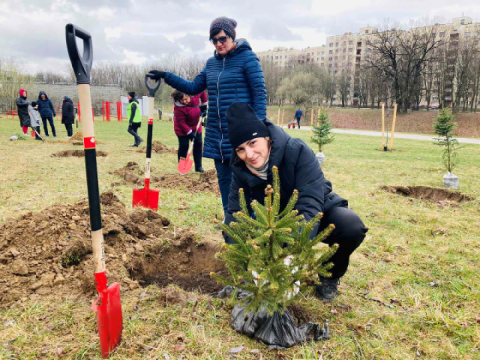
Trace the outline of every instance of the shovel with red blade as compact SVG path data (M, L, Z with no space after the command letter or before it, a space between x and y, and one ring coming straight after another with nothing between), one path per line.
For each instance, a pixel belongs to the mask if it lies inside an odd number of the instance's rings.
M149 114L148 129L147 142L146 157L145 174L144 189L133 189L133 196L132 207L143 207L151 209L154 211L158 211L159 194L159 190L150 189L150 178L151 156L153 129L154 96L161 83L160 80L152 87L149 83L149 74L145 74L145 84L149 92Z
M188 174L192 167L193 161L191 158L191 155L194 144L199 127L202 121L202 119L200 118L195 131L194 136L191 143L190 143L188 152L186 158L180 158L179 162L178 163L178 170L182 176Z
M90 218L92 245L95 270L94 276L99 296L91 308L96 311L102 358L107 358L120 342L123 325L119 283L115 283L109 286L107 284L101 215L96 156L95 138L93 120L91 112L90 75L93 59L91 34L69 23L66 27L66 42L69 55L76 78L81 109L81 113L85 114L82 123L82 130L84 137L84 147ZM83 54L81 57L76 42L77 37L83 40Z

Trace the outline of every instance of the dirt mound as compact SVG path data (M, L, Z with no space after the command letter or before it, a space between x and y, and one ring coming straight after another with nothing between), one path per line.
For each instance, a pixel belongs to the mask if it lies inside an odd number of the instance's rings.
M160 176L151 176L151 185L172 189L176 189L184 187L188 192L208 192L219 196L220 194L217 181L216 171L213 169L197 175L193 174L185 176L178 174L164 174ZM120 176L123 180L123 184L128 184L139 185L144 183L144 170L135 162L128 162L125 167L115 170L113 173ZM122 183L115 183L114 185L118 185Z
M90 231L88 200L84 199L74 204L55 205L36 214L30 213L0 226L0 306L8 306L17 301L54 294L59 298L92 296L95 292L93 277L93 266ZM165 280L152 282L162 284L176 283L187 290L198 289L208 292L214 287L210 278L206 282L206 278L211 269L218 269L220 265L214 261L213 256L217 250L217 246L206 244L197 245L195 234L175 227L175 233L168 219L150 210L137 209L127 214L125 206L112 192L101 194L103 232L105 241L106 265L110 283L119 282L123 292L139 287L139 283L131 278L139 279L142 285L148 281L140 277L139 268L152 279L161 278ZM181 283L181 278L197 280L189 285ZM150 265L154 260L162 263L155 268ZM173 273L176 281L170 280Z
M381 189L397 194L402 195L407 197L411 197L434 202L445 202L443 201L458 202L468 201L472 200L472 198L462 193L440 188L435 188L424 186L382 186Z
M56 153L52 154L53 157L84 157L84 150L66 150ZM102 157L106 157L108 155L106 152L97 150L96 152L97 158L98 156Z
M152 144L152 152L154 152L158 154L170 153L171 154L177 154L177 149L171 148L169 148L165 145L158 141L154 141ZM146 153L146 147L136 150L138 151L136 152L145 153Z
M81 131L77 131L69 140L70 142L74 142L79 141L83 143L83 133Z

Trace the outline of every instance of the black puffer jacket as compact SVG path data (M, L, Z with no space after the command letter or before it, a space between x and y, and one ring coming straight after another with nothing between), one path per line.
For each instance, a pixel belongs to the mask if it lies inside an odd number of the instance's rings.
M265 181L251 173L247 168L244 162L240 160L233 150L231 157L231 166L233 174L225 223L228 224L234 220L233 214L241 210L238 192L243 187L247 204L250 204L252 200L256 200L260 203L264 204L266 186L273 183L272 167L277 166L279 170L281 194L281 201L280 210L284 209L295 189L299 192L295 208L304 216L306 221L310 220L320 212L326 213L329 209L336 207L348 207L348 201L332 192L332 183L325 178L313 151L303 140L291 137L282 129L267 120L265 123L270 131L270 137L272 141L269 162L268 179ZM316 234L316 228L311 234ZM228 243L231 239L226 239Z
M30 105L30 101L25 97L23 95L16 99L17 111L20 121L20 125L29 127L30 125L30 116L28 110L28 106Z
M65 96L64 99L62 106L62 124L73 124L75 118L73 102L68 96Z

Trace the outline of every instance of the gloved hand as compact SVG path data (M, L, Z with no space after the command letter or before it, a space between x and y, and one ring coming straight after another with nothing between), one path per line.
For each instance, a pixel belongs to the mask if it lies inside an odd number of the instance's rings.
M207 114L207 105L201 105L200 108L201 112L201 116L202 118L206 116Z
M195 138L195 134L193 131L188 134L188 135L191 141L193 141Z
M152 70L147 73L147 77L148 77L154 80L158 80L157 81L163 78L165 78L166 72L164 71L154 70Z

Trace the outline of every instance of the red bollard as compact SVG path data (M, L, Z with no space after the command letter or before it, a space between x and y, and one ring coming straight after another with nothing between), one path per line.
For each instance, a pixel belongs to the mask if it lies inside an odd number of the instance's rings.
M122 103L120 102L118 102L116 103L117 107L117 115L118 121L123 121L122 114Z
M106 110L106 119L109 123L111 121L110 114L111 116L110 111L110 102L106 101L108 102L105 102Z

